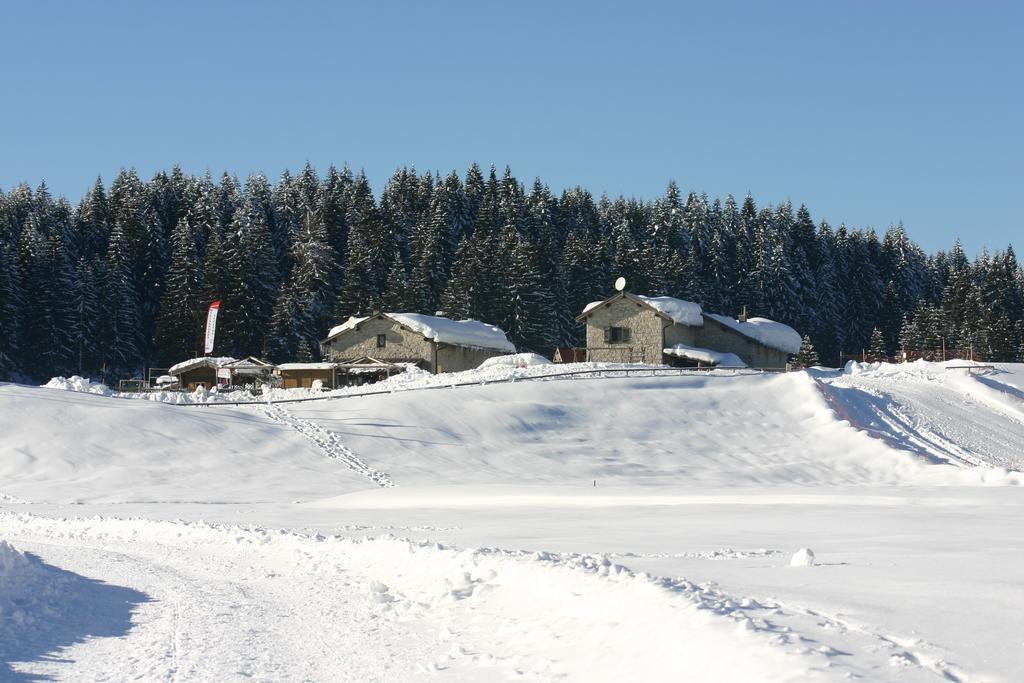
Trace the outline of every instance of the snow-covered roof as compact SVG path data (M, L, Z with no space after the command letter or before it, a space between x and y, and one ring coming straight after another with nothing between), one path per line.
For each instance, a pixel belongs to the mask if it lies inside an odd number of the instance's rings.
M239 369L248 368L261 369L272 368L274 365L253 357L246 357L248 358L233 361L229 363L224 364L224 367L229 367L233 369Z
M677 344L671 347L663 349L664 354L692 360L713 365L725 367L747 367L746 363L736 355L732 353L719 352L708 349L681 344Z
M352 329L368 318L366 317L361 317L351 316L343 323L332 328L329 332L327 336L328 339L332 338L338 334L347 330Z
M277 369L280 371L301 370L330 370L338 366L336 363L326 362L321 362L317 363L313 362L305 363L296 362L294 363L285 363L277 365Z
M435 342L464 346L504 351L514 353L516 349L499 327L473 320L462 320L458 321L440 317L414 313L387 312L383 315ZM350 317L347 321L331 329L327 338L330 339L343 332L353 329L368 318L365 317Z
M625 293L624 297L631 298L646 304L671 320L675 323L690 326L703 326L702 307L697 303L666 296L652 297L637 294ZM607 301L607 300L591 302L584 309L581 316Z
M230 357L217 357L203 356L180 362L172 366L168 370L168 374L172 375L176 375L188 370L200 367L208 367L219 368L230 363L236 362L237 359Z
M457 321L439 317L412 313L387 313L388 317L436 342L457 345L499 350L514 353L516 349L500 328L489 324L474 320L465 320Z
M728 316L707 313L708 317L768 347L789 353L795 353L799 350L801 343L801 337L795 330L787 325L764 318L758 317L748 318L746 322L741 322Z

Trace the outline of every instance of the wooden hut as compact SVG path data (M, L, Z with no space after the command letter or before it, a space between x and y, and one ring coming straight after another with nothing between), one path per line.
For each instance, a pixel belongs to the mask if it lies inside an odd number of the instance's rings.
M321 362L319 363L285 363L277 366L275 372L281 379L281 386L286 389L299 388L313 388L315 383L319 381L321 388L330 389L337 387L338 364L330 362Z
M204 356L177 363L167 370L167 374L175 378L177 386L190 392L201 386L208 390L216 386L227 386L230 382L230 375L222 376L221 368L237 360L230 357L214 357Z

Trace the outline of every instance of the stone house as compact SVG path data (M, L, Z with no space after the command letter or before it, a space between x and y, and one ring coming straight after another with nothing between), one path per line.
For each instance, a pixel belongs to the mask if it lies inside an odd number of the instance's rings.
M515 348L500 328L477 321L469 320L456 321L441 317L410 313L376 313L366 317L352 317L344 323L335 327L321 343L321 352L324 359L333 362L347 362L364 356L392 363L412 363L432 373L453 372L477 368L485 359L515 352Z
M798 333L788 326L763 318L741 320L704 312L699 304L669 297L650 297L622 292L618 292L607 299L589 304L576 320L586 325L587 359L591 361L660 364L679 366L699 366L782 368L786 367L788 356L799 349L801 339Z

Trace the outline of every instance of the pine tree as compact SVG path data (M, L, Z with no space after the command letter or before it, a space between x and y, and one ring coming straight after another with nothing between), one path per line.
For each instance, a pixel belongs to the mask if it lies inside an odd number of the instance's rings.
M268 222L269 210L262 197L247 193L242 203L236 211L228 237L226 254L227 289L220 311L220 346L227 354L263 356L265 337L267 333L278 286L278 274Z
M0 379L12 379L18 370L21 362L20 352L21 332L20 319L22 315L23 299L19 274L13 249L0 240L0 328L3 332L0 336Z
M819 358L809 335L805 334L802 338L800 347L792 362L799 367L812 367L820 364Z
M886 349L886 345L884 337L881 331L877 327L872 330L869 343L868 355L871 361L885 361L888 356Z
M470 237L464 238L459 244L448 285L442 297L442 309L449 318L456 319L479 319L484 306L481 283L483 276L483 254L480 245L481 235L475 233Z
M101 359L108 370L133 372L138 370L141 357L139 349L140 342L139 307L131 261L130 245L121 220L115 220L107 250L102 318L104 323L102 332Z
M72 321L70 339L77 374L85 376L95 375L100 369L100 360L98 343L101 335L102 287L101 274L92 262L83 257L79 259L75 269L76 285L69 301Z
M551 336L554 329L555 317L554 298L543 281L540 271L540 259L536 247L527 239L519 239L513 248L509 276L506 283L509 307L505 330L517 347L548 356L553 352L554 341Z
M334 284L336 280L337 259L330 245L324 224L310 211L306 215L301 232L297 235L291 250L292 271L281 289L273 310L267 344L267 354L274 360L311 359L320 357L319 342L326 334L334 319Z
M155 350L160 363L166 365L201 354L200 341L205 298L202 290L201 269L196 252L194 233L187 217L183 217L175 227L171 237L172 253L166 280L166 289L161 302L160 316L157 320L155 336Z
M420 298L418 289L412 281L404 265L400 259L395 259L389 272L385 288L381 298L381 308L386 311L393 312L417 312Z
M921 350L921 335L916 323L916 318L912 318L905 314L902 321L899 337L899 346L904 359L910 358L913 354Z

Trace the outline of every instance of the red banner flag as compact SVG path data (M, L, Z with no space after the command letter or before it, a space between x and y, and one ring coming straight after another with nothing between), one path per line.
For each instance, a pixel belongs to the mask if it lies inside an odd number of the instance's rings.
M205 339L204 354L209 354L213 351L217 317L220 305L220 300L212 302L208 310L206 324Z

